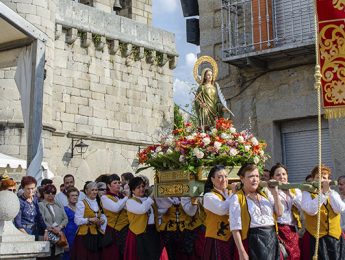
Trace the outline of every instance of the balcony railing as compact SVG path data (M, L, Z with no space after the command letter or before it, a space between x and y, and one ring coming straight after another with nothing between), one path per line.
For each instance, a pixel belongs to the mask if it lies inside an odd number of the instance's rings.
M245 65L247 57L258 57L261 59L271 59L274 57L278 58L282 55L300 55L306 53L313 53L314 35L314 19L313 0L222 0L222 56L223 60L236 65Z

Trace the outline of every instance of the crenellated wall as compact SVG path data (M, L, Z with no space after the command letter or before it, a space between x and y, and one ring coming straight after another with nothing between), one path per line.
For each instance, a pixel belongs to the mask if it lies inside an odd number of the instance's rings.
M171 127L173 120L173 73L177 60L174 34L151 27L144 23L121 16L94 7L68 0L49 1L21 0L8 0L4 2L47 34L49 38L46 49L46 78L44 84L44 109L43 114L44 160L48 162L51 170L57 175L62 176L68 173L74 174L80 187L85 180L93 179L100 174L131 171L136 167L135 156L139 148L153 142L157 139L162 128ZM0 152L25 159L26 154L25 133L23 129L19 95L13 79L15 68L0 70ZM82 138L89 146L87 153L82 156L70 157L72 138ZM137 1L143 2L147 4L152 1Z

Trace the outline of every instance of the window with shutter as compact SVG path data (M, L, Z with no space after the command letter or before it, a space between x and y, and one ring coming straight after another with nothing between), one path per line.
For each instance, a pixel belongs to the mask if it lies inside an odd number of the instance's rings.
M296 120L285 122L281 124L281 134L283 158L283 163L287 166L289 173L289 182L304 182L305 178L318 163L318 139L317 118L310 119ZM323 127L322 132L322 162L333 169L331 153L328 124L326 120L322 123Z

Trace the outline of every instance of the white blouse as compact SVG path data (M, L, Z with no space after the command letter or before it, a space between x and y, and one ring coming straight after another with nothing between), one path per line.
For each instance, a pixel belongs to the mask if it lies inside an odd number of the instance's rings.
M345 212L342 212L341 215L341 228L344 233L345 231ZM345 199L343 199L344 204L345 203Z
M327 205L327 201L328 197L330 199L330 203L333 210L336 214L339 214L345 212L345 202L343 202L339 194L335 191L331 190L326 194L321 193L320 196L321 200L321 204ZM316 215L318 211L318 196L316 196L313 200L310 193L309 192L303 191L302 196L302 202L301 207L303 211L312 216Z
M118 199L116 203L105 195L104 194L101 198L101 200L103 208L112 212L118 213L119 212L124 208L128 199L128 197L125 197L121 199Z
M194 216L197 210L198 206L191 203L191 198L189 197L183 197L179 198L175 197L170 197L168 198L160 198L156 200L157 205L160 213L165 214L167 211L171 206L181 204L183 209L187 215L192 216Z
M126 203L126 205L127 211L136 214L143 214L147 213L149 218L148 220L148 224L154 224L154 211L152 206L154 202L151 197L135 197L138 199L143 203L140 203L133 199L128 199Z
M212 192L209 192L204 195L203 205L205 209L206 209L217 215L223 216L224 215L228 215L229 213L229 201L231 197L227 195L220 191L217 191L222 194L226 200L221 200L217 195Z
M297 224L293 217L292 212L292 206L296 206L299 210L301 209L302 193L299 189L296 189L296 195L291 194L291 191L289 196L284 191L280 190L279 191L279 197L283 207L283 213L281 217L278 217L277 222L281 224L290 225L295 225Z
M86 218L84 218L85 206L83 201L79 201L76 205L76 208L74 220L76 225L80 226L88 223L88 219ZM107 219L105 215L103 214L100 215L102 216L97 216L97 213L99 209L98 203L97 203L96 199L92 200L87 197L85 199L88 204L90 207L95 212L96 217L100 217L99 218L104 220L104 224L101 226L101 230L105 231L105 230L107 223Z
M259 195L260 199L258 203L254 201L248 197L246 199L249 213L250 217L250 228L273 226L275 225L273 214L274 210L274 199L271 193L267 190L268 199L265 198ZM241 208L239 202L237 194L234 194L230 200L230 208L229 212L230 218L230 230L242 230Z

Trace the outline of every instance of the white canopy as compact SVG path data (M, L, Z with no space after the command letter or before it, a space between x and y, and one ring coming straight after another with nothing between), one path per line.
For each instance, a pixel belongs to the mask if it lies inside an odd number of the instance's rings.
M24 125L26 131L27 143L27 160L28 164L27 175L31 175L39 181L43 178L42 173L41 165L43 154L43 149L41 136L42 128L43 85L44 79L45 53L45 43L47 40L47 36L18 14L1 2L0 3L0 68L17 66L15 79L21 98L22 109L23 113ZM20 166L24 168L24 162Z
M13 174L17 175L20 174L25 175L26 169L27 169L27 165L26 160L21 159L17 158L1 153L0 154L0 174L7 174L11 176ZM41 166L43 175L42 178L54 179L54 175L52 171L51 172L49 168L47 162L42 162Z

